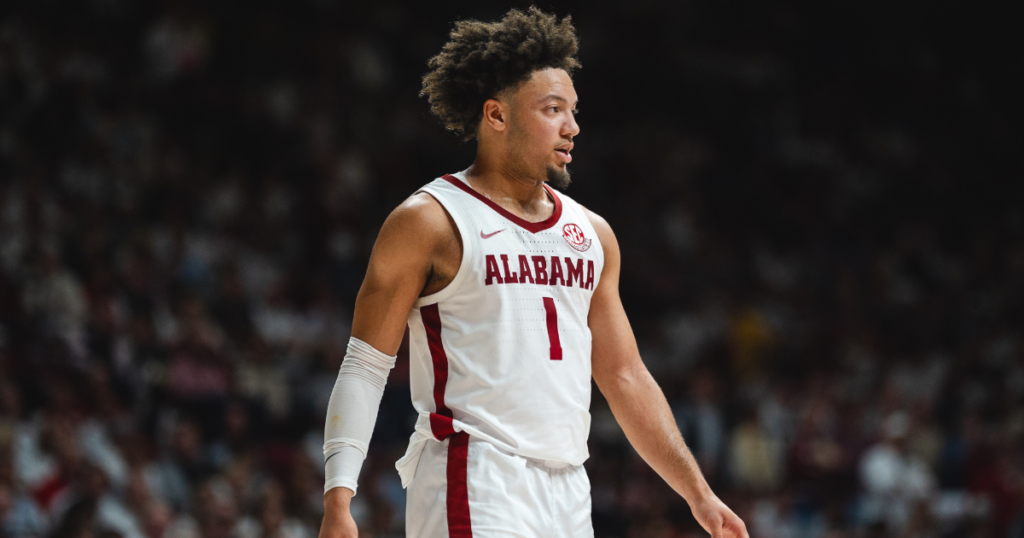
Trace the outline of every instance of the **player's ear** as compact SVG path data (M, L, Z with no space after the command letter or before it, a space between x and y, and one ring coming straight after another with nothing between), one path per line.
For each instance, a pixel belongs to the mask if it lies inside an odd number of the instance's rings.
M497 131L503 131L506 129L508 122L509 107L505 104L495 99L488 99L483 106L483 114L482 123Z

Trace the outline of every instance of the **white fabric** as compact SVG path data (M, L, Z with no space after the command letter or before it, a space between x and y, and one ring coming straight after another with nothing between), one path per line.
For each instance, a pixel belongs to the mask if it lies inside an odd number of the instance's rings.
M440 292L419 299L409 316L410 342L410 381L413 404L419 415L406 455L396 465L406 487L412 481L419 455L426 445L441 438L432 429L430 415L440 411L435 390L435 360L432 355L423 311L436 307L441 327L440 338L447 361L447 382L441 388L443 404L452 414L451 428L489 442L505 451L532 459L580 465L588 458L587 441L590 427L591 369L591 334L587 323L592 295L598 284L604 261L602 247L584 209L566 195L556 192L562 214L543 229L531 231L445 178L440 178L421 188L444 206L462 236L463 258L454 280ZM545 297L553 302L557 316L557 332L563 360L552 360ZM552 278L556 258L564 279L556 284L538 284L537 263L544 263L547 280ZM582 268L583 273L571 286L562 284L569 278L567 264ZM497 265L502 283L492 276L488 285L488 256ZM523 263L533 279L518 283ZM569 241L566 230L576 230L576 246ZM455 174L455 180L468 188L463 173Z
M325 493L335 487L347 487L356 493L357 489L358 478L362 464L365 458L365 453L355 446L339 446L330 454L325 462Z
M388 374L395 364L396 356L389 356L355 337L351 337L328 406L324 437L325 475L325 493L335 487L346 487L355 492L360 469L368 448Z
M420 428L417 422L417 426L410 438L410 442L404 455L396 463L396 469L398 470L403 488L408 488L412 481L416 472L418 462L422 451L429 442L435 440L434 436Z
M474 538L594 538L591 518L590 482L583 466L568 466L561 469L552 469L540 463L502 451L490 443L469 437L466 477L471 529ZM414 480L408 490L406 501L406 537L411 538L435 538L449 535L447 523L448 441L427 443L421 454Z

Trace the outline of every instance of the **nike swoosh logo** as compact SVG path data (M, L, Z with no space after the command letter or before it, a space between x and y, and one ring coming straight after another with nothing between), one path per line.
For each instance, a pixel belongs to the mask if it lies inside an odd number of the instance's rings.
M489 234L485 234L482 230L480 233L481 238L483 239L487 239L503 231L505 231L505 229L500 229L500 230L493 232Z

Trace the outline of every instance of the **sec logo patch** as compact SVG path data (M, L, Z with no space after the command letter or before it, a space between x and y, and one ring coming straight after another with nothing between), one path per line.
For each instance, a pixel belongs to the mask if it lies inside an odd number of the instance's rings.
M563 226L563 237L571 247L580 252L584 252L590 248L592 241L591 239L585 237L583 231L577 224L570 223Z

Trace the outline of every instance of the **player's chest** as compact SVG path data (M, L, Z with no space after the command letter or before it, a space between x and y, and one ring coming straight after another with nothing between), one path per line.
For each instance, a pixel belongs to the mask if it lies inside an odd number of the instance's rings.
M508 227L479 232L479 238L474 238L474 247L472 257L472 277L480 287L505 287L510 291L515 289L562 288L592 292L601 273L602 258L599 244L579 226L573 223L567 223L536 234Z

